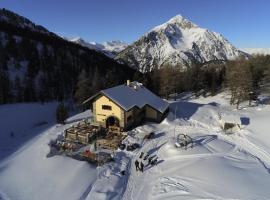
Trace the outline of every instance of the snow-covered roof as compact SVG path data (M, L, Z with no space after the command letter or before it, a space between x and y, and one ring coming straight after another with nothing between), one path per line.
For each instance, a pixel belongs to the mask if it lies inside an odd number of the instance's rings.
M134 81L135 82L130 82L129 85L125 84L114 87L107 89L101 91L100 93L103 94L109 98L120 106L126 111L136 106L140 108L145 107L143 106L148 105L162 113L165 112L169 105L169 103L154 94L142 85L141 83ZM89 101L90 99L86 100Z
M221 120L225 121L224 122L224 123L228 123L241 124L239 125L243 124L241 122L240 116L228 113L222 113L221 116Z

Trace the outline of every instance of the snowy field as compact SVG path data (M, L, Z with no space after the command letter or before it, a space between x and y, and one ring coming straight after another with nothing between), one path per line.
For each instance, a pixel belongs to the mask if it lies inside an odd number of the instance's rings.
M0 106L0 199L28 200L59 199L75 200L80 199L95 200L110 199L139 200L178 199L270 199L270 192L269 188L270 182L270 105L260 105L252 107L244 107L240 110L236 110L228 104L228 99L221 94L214 97L202 98L186 98L170 103L171 111L166 119L160 124L150 123L132 130L124 142L138 142L143 146L134 152L120 151L115 152L115 162L96 168L85 162L61 156L46 157L49 151L48 143L62 133L64 129L75 123L79 120L90 116L90 110L68 119L69 123L65 126L54 125L55 103L42 105L38 104L20 104ZM157 155L159 159L156 166L146 166L144 173L135 171L134 162L139 156L142 151L151 155ZM229 117L243 122L242 130L234 134L225 135L221 128L221 120ZM175 148L175 136L181 133L187 133L194 141L194 147L186 149ZM153 140L143 140L144 135L152 130L157 134ZM125 176L119 173L125 169ZM10 136L13 131L15 136Z
M12 153L19 149L23 144L42 133L46 129L54 124L55 124L55 112L57 103L48 103L43 105L38 103L24 104L0 105L0 161Z

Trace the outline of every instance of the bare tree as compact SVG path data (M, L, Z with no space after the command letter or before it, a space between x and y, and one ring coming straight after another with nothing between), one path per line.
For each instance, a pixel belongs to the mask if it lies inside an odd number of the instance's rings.
M249 100L250 100L250 95L253 91L253 84L252 74L249 66L248 61L243 58L237 60L229 62L227 65L226 76L227 85L231 93L231 98L230 102L232 106L232 104L236 104L237 109L239 108L239 104L244 101Z

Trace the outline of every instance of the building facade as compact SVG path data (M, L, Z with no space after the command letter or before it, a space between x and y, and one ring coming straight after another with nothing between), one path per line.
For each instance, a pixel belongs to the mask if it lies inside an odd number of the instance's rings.
M91 97L84 102L92 102L93 121L99 124L104 127L113 126L117 126L123 129L127 129L138 125L148 121L156 122L160 122L164 118L167 113L169 109L169 104L165 101L151 92L141 84L137 82L131 82L127 81L127 84L122 85L100 91L99 93Z

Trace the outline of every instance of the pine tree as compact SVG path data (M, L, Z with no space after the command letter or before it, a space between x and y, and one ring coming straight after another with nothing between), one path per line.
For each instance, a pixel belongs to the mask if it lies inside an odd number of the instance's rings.
M17 47L16 42L12 34L8 34L6 48L5 46L6 51L14 57L17 58L18 56L18 51Z
M42 104L46 101L52 98L49 90L49 86L48 81L45 75L43 74L41 74L38 79L37 92L37 98Z
M211 86L210 90L211 92L211 96L217 95L216 94L217 90L216 75L217 74L212 74L211 81Z
M24 82L23 100L26 102L36 101L36 91L34 81L32 78L25 77Z
M92 95L100 91L103 87L103 82L101 76L99 72L98 67L96 67L94 73L94 74L92 78L91 91L91 95Z
M15 99L14 98L15 102L21 102L23 99L23 89L22 87L20 78L17 76L15 78L14 85Z
M85 70L84 71L83 69L78 78L77 88L75 94L75 98L78 103L81 103L88 98L91 94L91 81Z
M12 83L9 78L9 76L7 72L8 71L0 70L0 104L3 104L8 103L12 101L12 92L11 94L12 88Z
M264 84L266 85L266 89L269 94L270 94L270 84L269 86L270 80L270 66L268 66L267 70L266 68L265 77Z
M230 62L227 66L226 78L227 84L231 93L231 98L230 103L232 104L236 104L238 110L240 102L242 102L248 100L250 100L250 95L253 91L253 82L252 75L249 65L248 67L248 63L249 62L244 59L238 59L238 60Z
M59 103L56 110L56 117L57 123L64 124L65 124L65 120L68 118L68 114L67 109L63 103Z
M176 84L175 75L175 70L171 67L169 66L167 66L160 70L160 94L166 98L168 98L169 94L173 93L175 92Z

